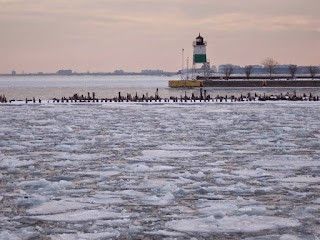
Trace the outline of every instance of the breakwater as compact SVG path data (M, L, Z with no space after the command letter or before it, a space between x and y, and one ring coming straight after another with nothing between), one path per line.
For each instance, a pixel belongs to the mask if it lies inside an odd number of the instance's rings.
M285 87L296 88L300 87L311 88L315 87L320 88L320 80L191 80L174 80L168 82L168 86L172 88L185 88L205 87L228 88L251 88L274 87Z
M246 81L240 80L230 80L214 81L208 80L210 81L203 81L203 87L242 87L246 88L255 87L320 87L320 81L318 80L250 80Z
M260 94L254 93L240 94L239 96L231 95L218 95L214 96L207 94L207 90L200 88L198 94L193 93L190 95L188 95L186 90L184 95L176 96L172 96L168 98L162 98L159 94L158 88L153 95L147 93L140 95L136 94L132 95L128 93L124 95L120 92L118 92L118 95L111 98L100 98L96 96L95 92L87 93L87 95L83 95L75 94L68 97L54 98L45 101L52 103L85 103L122 102L168 102L233 102L256 101L319 101L320 97L318 95L314 95L310 93L296 94L296 91L290 94L289 92L285 93L281 93L276 95ZM32 103L39 103L46 102L38 98L32 97L31 99L27 98L24 101L12 99L8 100L4 95L0 95L0 103L5 103L24 102L25 104Z

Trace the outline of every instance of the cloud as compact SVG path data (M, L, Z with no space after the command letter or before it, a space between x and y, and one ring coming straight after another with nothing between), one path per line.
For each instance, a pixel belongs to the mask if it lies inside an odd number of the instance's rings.
M227 32L248 31L270 32L279 31L317 31L320 26L320 18L318 17L301 14L288 14L282 6L284 14L264 13L260 7L268 1L251 2L249 5L248 0L228 1L227 2L214 0L211 1L205 0L195 2L190 0L164 0L160 1L140 0L108 0L104 1L100 0L54 0L28 0L27 2L23 0L0 0L0 4L4 5L0 9L0 21L4 20L8 21L37 19L39 21L48 22L57 21L58 23L72 26L76 25L87 24L96 27L115 27L119 29L126 29L134 27L152 29L166 29L170 31L176 30L180 32L190 29L203 29L207 28L213 31ZM260 5L254 12L249 10ZM241 4L246 4L244 5L241 9Z
M253 31L260 32L267 32L290 31L313 31L318 26L320 26L320 20L307 16L302 15L286 16L259 15L251 14L252 15L237 13L233 13L229 14L225 14L219 15L212 17L203 20L203 24L207 24L211 30L226 32Z
M163 64L171 65L175 55L174 51L182 46L187 48L195 36L200 32L211 42L210 46L218 44L215 54L228 45L234 46L232 59L239 50L238 44L242 44L243 48L255 48L261 55L265 55L261 47L270 44L269 48L265 47L268 54L273 48L277 54L282 49L288 49L283 54L295 53L298 47L303 48L302 53L306 53L305 60L311 54L307 50L307 46L318 46L316 42L320 32L319 0L182 0L55 0L0 0L0 26L1 38L0 51L4 55L12 57L12 61L6 61L7 65L22 62L23 57L28 56L32 57L37 54L48 56L48 65L50 65L54 55L58 60L62 55L65 62L82 61L80 55L86 60L90 54L92 58L103 58L108 55L118 55L121 63L129 60L131 56L142 55L139 63L134 60L134 64L143 64L144 59L149 59L157 55L157 61L163 57ZM220 54L220 58L227 56L224 49ZM121 49L123 55L119 55L115 49ZM91 62L95 66L105 61ZM243 59L243 53L239 54L239 59ZM57 61L58 66L61 60Z

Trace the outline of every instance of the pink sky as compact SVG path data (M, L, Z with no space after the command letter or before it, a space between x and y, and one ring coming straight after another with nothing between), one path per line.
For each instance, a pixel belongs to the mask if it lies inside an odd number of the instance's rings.
M185 48L185 56L192 57L192 43L200 32L208 43L207 54L212 65L230 63L239 65L260 64L264 58L271 57L283 64L320 65L320 0L314 0L160 0L0 0L0 53L1 59L0 72L10 72L14 69L18 72L54 72L60 69L70 69L80 72L112 71L116 69L122 69L126 71L139 71L143 69L159 69L175 71L181 68L181 49Z

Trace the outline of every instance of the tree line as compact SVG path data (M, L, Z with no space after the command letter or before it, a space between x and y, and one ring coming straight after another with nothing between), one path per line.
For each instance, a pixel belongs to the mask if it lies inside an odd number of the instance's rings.
M267 58L262 61L262 65L266 68L268 73L270 77L272 80L272 76L275 72L275 70L279 64L277 61L271 58ZM234 70L233 65L229 64L228 64L223 67L223 73L227 81L234 72ZM288 65L288 74L290 74L291 79L295 79L298 70L298 66L293 64L289 64L291 65ZM312 81L320 71L320 69L316 66L308 66L308 70L309 76L311 77ZM249 80L252 74L254 66L252 65L248 65L244 67L244 73L247 79Z

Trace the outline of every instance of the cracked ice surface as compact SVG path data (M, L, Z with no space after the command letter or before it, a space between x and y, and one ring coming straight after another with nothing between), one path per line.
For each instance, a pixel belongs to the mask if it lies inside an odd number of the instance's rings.
M39 105L1 106L0 145L0 239L140 239L147 237L154 239L259 239L279 240L288 239L319 239L320 205L320 130L319 118L320 106L316 103L267 103L208 104L161 104L117 103L60 105L49 104Z

